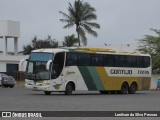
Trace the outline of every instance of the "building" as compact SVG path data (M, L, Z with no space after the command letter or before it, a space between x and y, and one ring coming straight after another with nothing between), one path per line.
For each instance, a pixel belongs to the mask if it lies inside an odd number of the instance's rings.
M0 73L7 73L5 74L13 76L16 71L19 71L19 63L21 59L25 59L29 57L27 56L21 55L15 56L17 55L2 55L1 53L0 58Z
M0 45L0 47L3 47L3 51L0 51L0 73L6 73L8 75L12 75L13 77L13 74L17 71L19 71L19 63L21 59L25 59L29 57L27 56L25 56L19 52L18 51L18 39L20 36L20 22L7 20L0 20L0 40L3 40L3 45ZM7 44L8 40L7 39L9 38L13 38L14 40L14 52L8 52L8 48Z

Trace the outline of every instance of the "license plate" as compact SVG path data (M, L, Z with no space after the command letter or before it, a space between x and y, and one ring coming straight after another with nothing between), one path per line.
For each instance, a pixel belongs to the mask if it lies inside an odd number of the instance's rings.
M33 90L37 90L37 87L33 87Z

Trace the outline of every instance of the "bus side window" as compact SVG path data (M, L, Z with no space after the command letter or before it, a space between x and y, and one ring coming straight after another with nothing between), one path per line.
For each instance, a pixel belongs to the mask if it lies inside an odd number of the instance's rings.
M138 57L135 56L127 56L127 67L137 67L137 62L136 58Z
M78 54L76 53L69 52L71 53L66 53L66 62L65 66L77 66L78 62Z
M115 56L113 55L108 55L110 54L106 55L104 61L105 59L104 64L105 66L110 67L115 67Z
M150 57L144 57L144 66L145 68L150 66Z
M115 66L118 67L127 67L127 59L126 55L115 55Z
M66 53L66 59L65 66L70 66L71 62L71 57L69 53Z
M92 66L104 66L104 60L103 55L92 55Z
M91 59L90 61L91 55L90 54L82 53L80 53L79 56L79 66L90 66L90 64L91 62L90 63Z
M139 68L143 68L144 66L143 57L141 56L137 56L137 67Z
M52 67L51 78L53 79L57 77L58 73L57 74L58 70L58 64L53 64Z

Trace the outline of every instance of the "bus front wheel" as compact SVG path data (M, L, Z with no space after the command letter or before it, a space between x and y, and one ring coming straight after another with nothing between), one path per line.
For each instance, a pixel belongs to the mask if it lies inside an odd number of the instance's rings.
M128 93L132 94L136 94L135 93L137 89L137 85L134 81L133 84L132 82L128 90Z
M123 82L121 86L121 94L126 94L128 91L128 87L129 89L128 84L127 82Z
M65 93L65 95L71 95L73 90L73 85L70 83L69 82L66 86Z

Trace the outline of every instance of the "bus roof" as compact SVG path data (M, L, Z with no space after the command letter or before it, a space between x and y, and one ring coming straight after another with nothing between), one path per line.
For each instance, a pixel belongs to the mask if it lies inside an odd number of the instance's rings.
M33 52L42 52L53 53L64 52L68 52L68 50L60 48L45 48L41 49L37 49L32 51Z
M53 53L55 54L61 52L70 52L68 51L79 52L93 53L106 54L112 54L127 55L135 55L146 56L150 56L149 54L145 54L138 52L124 52L116 51L112 49L102 48L98 48L82 47L63 47L61 48L46 48L34 50L31 52L42 52Z

